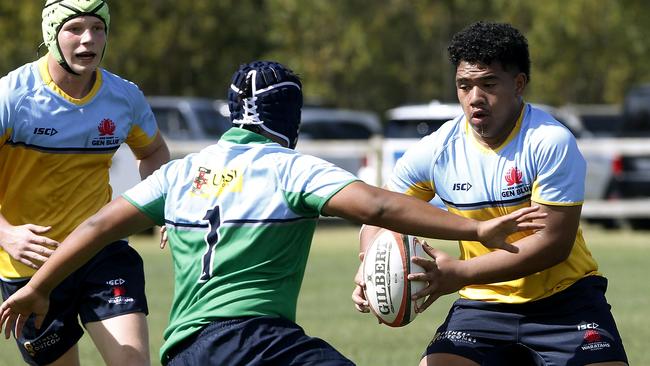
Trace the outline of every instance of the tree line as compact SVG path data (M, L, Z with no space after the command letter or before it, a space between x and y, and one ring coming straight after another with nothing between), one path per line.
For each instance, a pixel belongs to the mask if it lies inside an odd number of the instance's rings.
M138 84L147 95L182 95L224 98L232 73L240 64L256 59L272 59L288 65L303 78L305 96L309 102L341 107L368 109L380 112L397 105L435 99L450 101L455 99L453 70L447 59L446 47L452 35L472 22L479 20L510 22L528 37L532 62L531 82L526 96L528 100L553 105L603 103L620 103L628 89L643 82L650 82L650 3L643 0L548 0L544 1L524 0L194 0L109 0L111 11L111 25L107 50L102 66ZM40 22L44 0L0 1L0 74L5 74L15 68L36 58L38 46L42 41ZM42 46L40 55L47 51Z

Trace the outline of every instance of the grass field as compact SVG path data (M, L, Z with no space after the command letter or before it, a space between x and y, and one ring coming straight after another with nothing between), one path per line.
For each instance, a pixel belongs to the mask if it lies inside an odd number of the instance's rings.
M357 267L357 227L326 224L320 227L315 238L298 307L298 323L304 327L308 334L324 338L361 366L417 365L420 355L447 311L455 296L446 296L435 303L412 323L403 328L395 329L380 325L370 315L360 314L353 309L350 298L352 279ZM648 279L650 263L650 232L604 231L594 227L586 227L585 232L586 239L603 272L609 279L608 299L612 307L625 343L631 365L650 365L650 349L647 344L650 337L650 283ZM146 236L139 236L132 239L132 243L144 258L147 276L147 288L150 310L149 318L153 364L158 364L157 356L167 318L173 285L169 251L158 249L157 239ZM22 364L14 341L0 341L0 366L12 366ZM101 359L86 335L81 342L82 365L103 365ZM429 243L452 253L457 253L456 243L431 241Z

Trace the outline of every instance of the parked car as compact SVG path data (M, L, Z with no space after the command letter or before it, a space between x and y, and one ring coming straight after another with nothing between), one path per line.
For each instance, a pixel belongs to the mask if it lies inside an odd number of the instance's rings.
M633 88L628 91L625 97L623 109L623 126L621 130L621 136L644 136L646 137L650 136L650 84L645 84Z
M325 159L353 173L366 182L375 185L379 184L378 168L380 156L382 126L378 115L372 112L353 110L307 106L302 109L302 119L300 129L300 136L296 147L298 151Z
M577 141L588 162L594 165L600 161L600 169L589 169L594 174L599 174L603 177L596 182L604 182L598 189L604 202L587 202L583 208L583 215L608 227L617 227L626 222L634 229L650 229L650 85L642 85L632 89L626 94L623 106L608 105L596 106L591 105L569 106L580 118L583 125L590 133Z
M560 113L569 114L575 116L578 121L575 133L577 138L586 137L600 138L611 137L617 137L621 135L623 126L623 113L620 105L602 104L569 104L559 108Z
M154 96L147 99L156 118L160 130L166 140L181 141L194 141L207 140L216 141L231 125L229 117L228 105L225 101L194 97L180 97Z

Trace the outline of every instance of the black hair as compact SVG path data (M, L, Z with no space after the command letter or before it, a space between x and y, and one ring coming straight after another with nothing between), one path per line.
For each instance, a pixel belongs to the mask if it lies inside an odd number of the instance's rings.
M453 65L457 67L463 61L471 63L480 63L488 65L495 61L500 63L504 69L508 71L515 67L516 71L524 73L530 82L530 57L526 38L515 28L511 24L479 21L470 25L454 35L448 47L449 59Z

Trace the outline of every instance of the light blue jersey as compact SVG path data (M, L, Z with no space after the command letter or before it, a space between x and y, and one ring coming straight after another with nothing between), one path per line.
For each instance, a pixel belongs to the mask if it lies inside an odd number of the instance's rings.
M298 153L244 129L232 128L216 144L186 158L168 163L144 181L125 193L124 197L159 224L166 226L173 257L175 276L175 293L161 358L174 345L193 334L214 319L247 316L277 316L295 320L296 305L312 239L322 207L335 193L357 179L351 174L323 160Z
M109 169L113 155L123 142L134 148L143 148L152 143L158 133L156 121L146 99L136 85L99 67L96 71L94 83L90 92L82 99L72 98L56 85L48 71L46 55L37 61L24 65L0 79L0 207L3 216L13 225L34 224L53 227L46 235L55 240L61 241L82 222L110 201L112 193L109 183ZM15 260L0 247L0 278L11 279L31 277L35 270Z
M534 202L547 205L564 206L581 205L584 198L584 184L586 164L571 133L550 115L529 105L525 105L515 126L505 141L497 149L487 149L476 140L464 115L446 123L436 132L426 137L410 148L396 164L394 175L388 185L391 190L402 192L429 201L436 193L451 212L462 216L485 221L529 206ZM518 303L544 298L564 289L586 275L597 274L597 265L586 245L579 229L573 248L567 260L547 270L519 279L502 283L468 286L460 291L461 296L475 300ZM468 259L490 252L479 242L460 241L461 259ZM532 233L527 232L510 235L511 243Z

